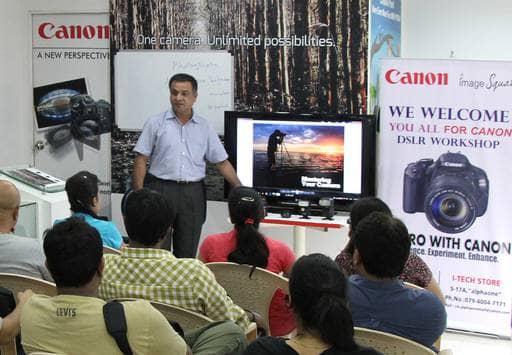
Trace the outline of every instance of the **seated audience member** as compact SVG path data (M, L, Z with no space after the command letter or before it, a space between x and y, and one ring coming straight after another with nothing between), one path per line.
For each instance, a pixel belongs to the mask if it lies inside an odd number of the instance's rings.
M20 331L20 321L21 311L23 307L28 300L34 293L30 290L26 290L18 293L17 297L17 301L16 308L4 318L0 318L0 345L4 345L10 342L17 336Z
M83 219L90 225L97 229L100 234L103 244L116 249L120 249L123 244L122 236L115 224L104 217L98 215L101 207L100 204L98 184L98 176L87 171L80 171L66 180L65 188L71 208L72 213L71 217L79 217ZM54 223L59 223L63 220L58 220Z
M354 270L358 273L349 278L348 296L354 324L358 326L391 333L407 338L430 347L443 332L446 325L446 313L443 303L433 294L426 290L407 288L398 277L402 272L409 255L411 240L406 226L399 220L387 214L379 212L374 212L360 221L352 236L355 247L353 257Z
M231 221L234 225L234 229L229 232L208 236L201 245L199 259L205 262L223 262L228 261L243 264L247 264L263 268L278 274L283 272L286 277L290 272L296 258L290 248L284 243L263 236L258 230L259 223L264 216L264 205L258 193L253 189L246 187L236 187L230 194L228 201L229 214ZM279 291L275 294L270 307L269 323L271 334L277 336L289 334L295 327L293 315L286 301L286 293Z
M67 354L119 354L120 350L106 328L103 313L105 302L97 297L97 291L103 272L102 244L98 231L82 220L75 218L71 218L56 225L46 233L43 245L48 268L54 279L57 287L58 296L35 295L28 301L22 311L21 323L22 327L22 343L26 352L43 351ZM175 332L165 318L146 301L123 302L126 320L128 341L134 354L148 354L167 353L186 354L186 345L182 338Z
M372 349L364 348L357 345L353 337L354 333L352 318L346 302L346 279L340 268L327 256L320 254L311 254L298 259L293 267L289 281L291 307L296 318L297 328L297 335L290 339L271 337L262 337L251 343L245 351L244 355L275 354L283 355L294 354L308 355L319 354L332 355L343 354L374 355L380 353Z
M18 236L13 234L18 219L20 202L20 195L15 185L8 181L4 180L0 180L0 272L5 273L11 273L29 276L47 280L52 280L44 264L44 255L41 246L37 240L30 238Z
M353 275L355 272L352 262L354 247L354 242L351 236L360 221L372 212L381 212L391 216L392 212L385 202L378 198L374 197L366 197L354 202L351 208L350 215L350 221L348 234L349 240L345 247L336 258L335 260L343 269L348 276ZM425 288L435 294L438 298L444 302L444 297L441 291L428 266L420 257L413 253L410 253L402 272L399 277L403 281Z
M141 189L130 193L126 200L124 222L130 241L130 246L122 249L121 255L105 255L105 270L99 292L101 297L105 299L116 298L140 298L174 305L203 314L214 320L232 320L245 330L249 324L249 320L244 310L238 306L228 297L226 292L217 282L212 272L198 259L176 258L171 252L159 248L163 240L170 231L172 211L166 199L160 194L154 191L146 189Z
M44 243L47 264L57 286L57 296L33 295L23 308L21 318L23 346L26 352L42 351L76 355L87 354L120 354L121 350L114 339L107 330L103 310L106 302L98 298L98 289L104 270L104 264L102 243L97 230L79 218L71 218L56 225L47 232ZM190 354L192 350L194 354L239 354L245 346L244 332L232 322L222 322L214 323L185 335L185 340L174 330L162 314L144 300L120 302L125 315L126 335L128 344L134 354ZM193 349L187 348L186 340ZM122 317L118 320L123 323Z

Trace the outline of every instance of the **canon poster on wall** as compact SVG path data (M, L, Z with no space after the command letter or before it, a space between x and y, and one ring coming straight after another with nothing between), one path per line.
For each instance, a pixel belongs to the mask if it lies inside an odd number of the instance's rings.
M383 59L380 81L380 130L378 146L378 195L392 206L393 212L406 223L412 238L412 251L427 261L445 296L449 327L510 337L510 317L512 293L512 282L510 278L512 245L510 234L512 223L509 206L512 193L510 157L512 153L512 117L510 101L512 94L512 62L440 60Z
M110 134L111 126L110 83L110 52L109 47L110 35L109 18L107 13L61 13L57 14L32 14L32 43L33 97L34 131L34 142L41 150L35 150L34 161L36 167L64 180L80 170L87 170L99 176L102 214L109 214L110 207Z

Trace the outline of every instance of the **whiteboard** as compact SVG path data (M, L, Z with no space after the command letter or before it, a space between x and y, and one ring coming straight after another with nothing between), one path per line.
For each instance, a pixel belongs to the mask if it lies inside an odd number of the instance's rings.
M118 52L114 58L114 88L116 125L123 130L141 130L147 118L170 108L168 82L171 76L178 73L185 73L193 75L198 82L198 96L194 107L194 111L208 120L219 134L223 134L224 128L224 111L233 110L233 56L226 51L205 51L201 52L193 51L127 50Z

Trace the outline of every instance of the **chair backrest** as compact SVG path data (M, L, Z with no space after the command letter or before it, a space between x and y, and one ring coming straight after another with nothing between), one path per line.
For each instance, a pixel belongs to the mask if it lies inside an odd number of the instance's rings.
M181 327L185 330L191 330L200 327L204 326L214 321L202 314L173 305L163 303L154 301L149 301L153 307L163 314L166 319L170 321L174 321L179 323ZM136 298L114 298L107 301L113 301L113 300L121 302L130 301L141 300Z
M28 276L8 273L0 273L0 286L4 287L12 291L15 296L16 296L18 292L21 292L27 289L31 289L34 293L38 294L42 294L50 296L54 296L57 295L57 291L56 286L54 283L40 279Z
M228 262L215 262L205 264L214 274L218 282L227 292L234 302L236 304L243 308L257 313L263 318L265 330L270 336L269 323L269 307L273 296L276 290L281 289L287 294L289 294L288 283L288 279L264 269L248 265L244 265Z
M162 313L167 320L178 322L181 327L185 330L190 330L201 327L213 322L213 320L199 313L176 306L168 304L157 302L151 301L152 306Z
M404 281L403 284L407 287L412 289L425 290L424 288L415 284L408 282Z
M359 345L375 348L377 350L381 352L385 355L433 355L436 353L428 348L420 344L408 339L392 334L370 329L358 327L354 327L354 338Z
M161 312L168 321L177 321L184 331L192 330L204 326L215 321L202 314L173 305L163 303L154 301L150 301L150 302L154 308ZM245 332L248 342L255 341L257 332L256 323L250 323L248 328ZM132 301L137 299L131 298L117 298L112 300L116 300L121 302L126 301Z
M112 254L119 255L121 254L120 250L107 246L104 245L103 248L103 254Z
M18 292L21 292L27 289L31 289L35 294L44 294L50 296L54 296L58 293L54 283L28 276L8 273L0 273L0 286L10 290L16 298ZM3 355L16 355L16 348L15 339L13 338L12 342L6 345L0 346L0 353Z

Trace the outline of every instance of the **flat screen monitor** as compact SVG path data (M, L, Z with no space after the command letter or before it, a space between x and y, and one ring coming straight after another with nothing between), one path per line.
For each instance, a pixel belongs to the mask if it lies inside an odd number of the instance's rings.
M268 205L280 207L297 204L298 200L308 200L312 206L318 205L319 199L332 198L336 210L345 210L350 203L357 199L374 194L375 121L374 116L365 115L317 114L277 113L226 111L225 116L225 147L243 185L252 187L265 197Z

